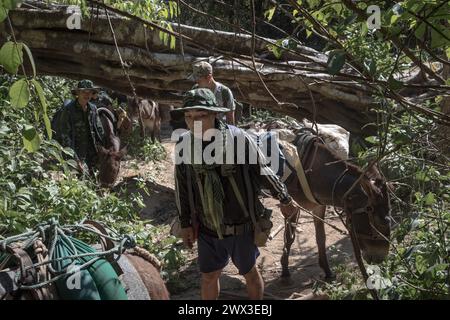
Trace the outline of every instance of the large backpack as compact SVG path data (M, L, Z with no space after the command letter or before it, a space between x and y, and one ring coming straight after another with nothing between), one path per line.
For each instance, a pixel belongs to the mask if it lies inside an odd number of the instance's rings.
M250 131L246 133L255 141L255 142L258 147L267 152L267 154L263 154L269 159L272 160L276 159L279 165L278 169L275 173L279 178L283 177L284 173L284 166L286 162L285 156L282 151L282 147L277 141L276 134L270 131L266 131L260 134ZM272 161L267 162L267 167L271 167ZM274 147L271 147L273 143L278 144ZM276 154L272 154L272 148L273 148Z

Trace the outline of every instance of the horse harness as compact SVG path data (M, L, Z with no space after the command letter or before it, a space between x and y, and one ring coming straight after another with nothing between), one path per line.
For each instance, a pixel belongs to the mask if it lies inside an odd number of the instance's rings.
M284 183L287 184L291 183L295 178L295 172L306 197L310 202L320 205L323 205L314 196L306 177L306 173L311 169L305 171L304 167L306 167L308 158L314 146L315 146L314 154L310 163L310 168L314 162L315 154L317 150L316 142L324 144L323 141L312 128L303 128L299 130L293 143L297 149L298 157L299 160L293 165L287 161L285 162L287 167L292 171L285 180ZM344 200L344 212L348 212L347 219L349 226L347 226L342 218L342 212L336 211L344 224L350 231L352 227L351 220L352 215L368 214L369 223L369 234L362 233L355 230L353 231L359 236L357 237L372 240L385 240L385 237L380 234L380 232L373 233L372 230L375 229L374 216L374 210L373 206L369 204L370 198L367 192L363 191L367 196L367 205L353 210L348 210L348 201L351 201L353 195L349 194ZM334 200L334 191L336 187L348 172L347 168L336 181L333 187L332 197ZM349 193L351 189L346 192Z
M323 143L321 139L313 129L307 128L303 128L299 130L293 143L296 148L298 157L297 156L294 164L289 163L289 161L285 162L287 167L289 168L291 172L286 178L284 182L286 184L290 183L297 177L304 193L308 201L316 204L321 205L312 192L307 179L306 174L310 169L305 170L304 167L307 165L306 160L310 154L314 146L315 148L314 155L310 163L310 167L311 167L314 161L315 155L317 148L316 142Z
M387 239L375 228L374 209L370 203L370 196L364 189L362 186L364 193L367 197L367 202L366 206L359 207L353 210L348 209L348 202L352 200L352 194L348 194L353 190L354 186L346 192L345 197L343 201L344 207L343 211L340 212L336 210L334 211L337 213L348 230L354 232L358 237L358 238L370 240L383 240ZM353 228L352 220L352 216L362 214L367 214L369 222L369 234L359 232ZM334 204L334 192L336 187L348 172L348 167L340 176L336 181L333 187L332 195ZM346 218L347 222L345 224L342 216L343 212L347 212ZM375 234L371 231L375 229L377 232ZM369 178L365 174L365 176L361 178Z

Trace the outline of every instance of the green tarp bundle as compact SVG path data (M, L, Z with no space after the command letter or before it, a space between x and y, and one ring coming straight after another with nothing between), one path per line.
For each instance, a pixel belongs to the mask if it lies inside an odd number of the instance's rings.
M56 281L56 288L61 299L66 300L127 300L127 295L119 279L117 274L109 262L103 258L97 260L87 268L78 272L73 275L69 275ZM96 252L92 247L85 243L72 237L58 237L55 248L55 253L54 258L62 258L76 254L91 253ZM62 271L74 262L70 259L66 259L52 264L56 271ZM94 256L84 256L76 259L75 263L78 267L96 257ZM71 242L77 251L75 254L70 242Z

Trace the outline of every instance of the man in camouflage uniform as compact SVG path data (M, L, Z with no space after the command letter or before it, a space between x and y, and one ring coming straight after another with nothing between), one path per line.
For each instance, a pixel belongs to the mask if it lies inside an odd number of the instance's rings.
M207 62L202 61L193 65L193 72L188 78L196 82L192 89L203 88L207 88L211 90L215 95L216 101L219 107L228 109L229 111L225 112L221 112L216 115L219 119L224 121L228 124L235 125L235 113L236 107L233 94L229 88L223 84L217 81L213 77L213 69L211 65Z
M90 102L92 95L98 92L98 88L93 85L92 81L88 80L83 80L78 83L77 88L73 89L72 93L76 98L69 103L62 109L58 122L59 122L58 129L54 134L63 147L71 147L74 151L76 155L76 159L83 172L87 167L90 173L92 174L97 162L97 145L104 143L104 132L102 124L97 114L97 109L95 105Z

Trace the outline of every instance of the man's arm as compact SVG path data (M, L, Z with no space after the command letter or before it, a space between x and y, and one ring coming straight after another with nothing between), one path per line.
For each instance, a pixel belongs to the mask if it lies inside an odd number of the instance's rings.
M246 134L246 142L248 145L248 152L256 153L257 157L257 164L256 168L258 175L262 176L261 183L269 189L274 197L275 197L283 204L288 204L292 202L292 198L289 194L285 185L267 164L265 160L266 158L263 154L260 149L252 138Z
M265 157L252 138L246 135L251 151L253 148L253 152L257 152L257 167L259 167L259 171L258 173L264 177L261 182L266 182L265 184L270 190L273 196L277 198L280 202L280 209L285 218L291 218L296 216L300 212L300 208L296 202L292 198L289 194L286 186L273 171L270 167L267 166L264 160Z

